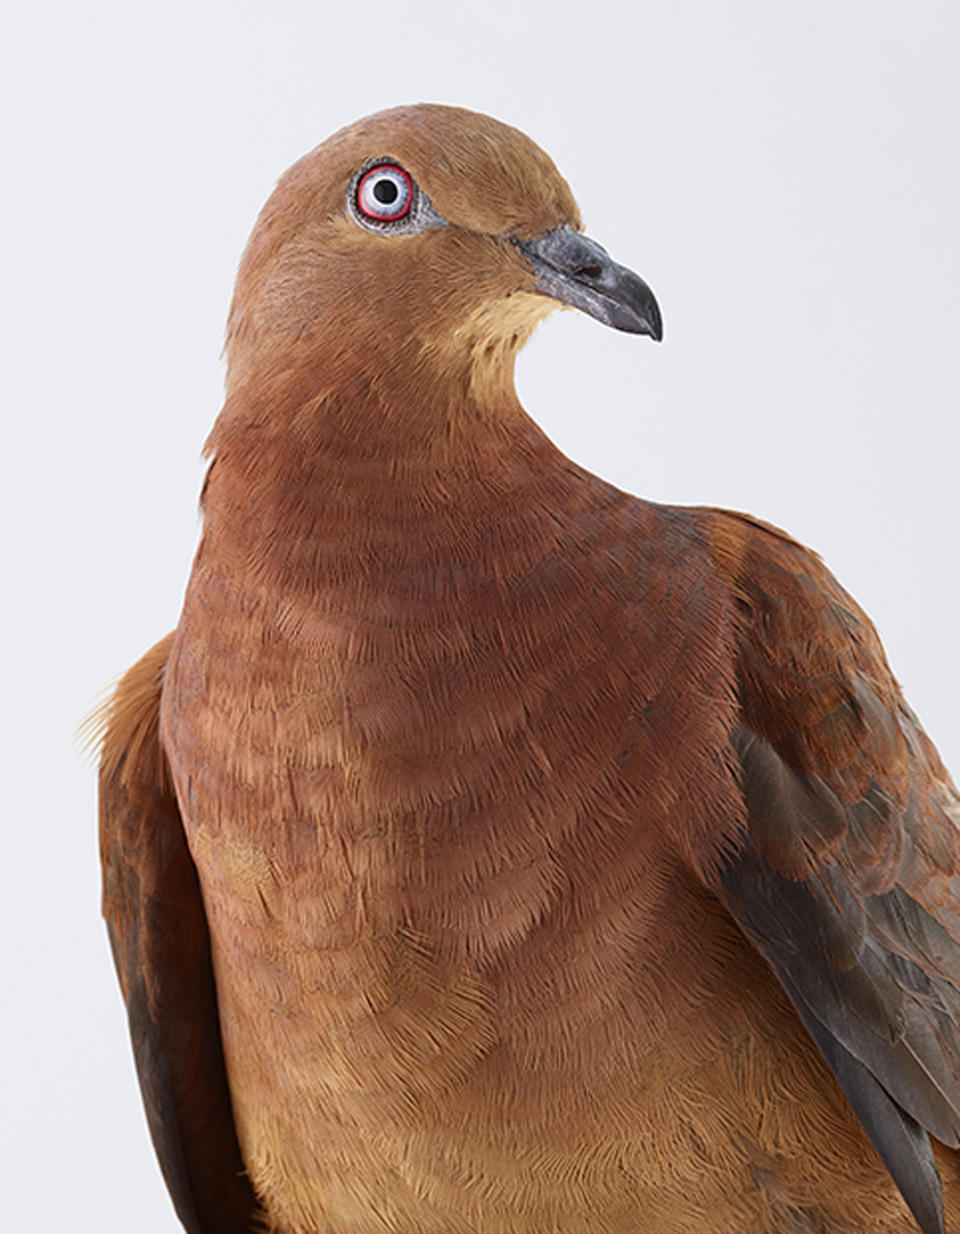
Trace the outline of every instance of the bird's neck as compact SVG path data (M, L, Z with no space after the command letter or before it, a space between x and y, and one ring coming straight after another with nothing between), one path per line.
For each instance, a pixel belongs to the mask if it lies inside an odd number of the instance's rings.
M531 567L554 551L564 517L597 502L600 483L568 461L522 409L511 386L478 391L466 380L440 391L423 378L413 386L389 374L382 379L316 394L305 384L290 383L280 398L275 390L229 400L211 437L212 463L204 491L205 533L200 555L237 579L254 570L261 585L315 592L377 576L381 586L394 576L418 574L424 587L432 570L468 559L475 571L497 573L506 561L518 568Z

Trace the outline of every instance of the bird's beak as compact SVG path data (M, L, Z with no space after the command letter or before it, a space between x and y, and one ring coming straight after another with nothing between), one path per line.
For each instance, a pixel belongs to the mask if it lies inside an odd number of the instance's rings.
M624 331L648 335L657 341L662 340L662 324L660 310L652 291L642 279L630 270L614 262L602 246L568 227L560 227L529 241L514 241L532 266L537 277L534 290L560 302L582 310L605 324Z

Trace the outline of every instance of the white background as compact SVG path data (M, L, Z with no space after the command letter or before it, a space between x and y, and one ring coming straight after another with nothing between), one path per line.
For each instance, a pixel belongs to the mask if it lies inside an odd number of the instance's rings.
M666 340L660 348L569 312L550 319L522 358L518 381L527 407L570 455L622 486L656 499L749 508L815 546L875 619L909 697L954 768L960 769L957 522L960 295L960 6L953 2L628 0L586 5L365 0L349 3L89 2L19 5L4 15L0 71L3 148L0 408L3 416L3 913L3 1227L19 1234L157 1234L178 1229L149 1147L98 906L93 771L74 749L73 729L100 689L175 623L196 536L201 444L219 407L221 335L236 262L257 211L284 167L343 123L385 106L424 99L474 107L523 128L551 153L577 192L590 234L651 282L664 312Z

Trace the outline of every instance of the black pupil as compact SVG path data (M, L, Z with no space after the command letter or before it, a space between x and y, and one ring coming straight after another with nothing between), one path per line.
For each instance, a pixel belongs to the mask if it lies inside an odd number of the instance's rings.
M373 194L377 201L382 205L388 206L395 203L399 195L399 189L392 179L385 177L378 180L373 187Z

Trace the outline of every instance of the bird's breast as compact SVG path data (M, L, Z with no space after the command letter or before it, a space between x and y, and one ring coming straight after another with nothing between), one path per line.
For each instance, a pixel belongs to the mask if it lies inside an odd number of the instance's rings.
M590 571L555 565L520 590L487 589L426 616L426 599L411 608L344 609L291 596L253 602L213 575L191 590L165 684L163 732L210 922L225 1050L243 1152L280 1231L368 1230L372 1200L399 1225L408 1209L412 1228L448 1230L452 1211L473 1229L486 1203L542 1223L557 1202L581 1206L585 1187L612 1212L626 1203L621 1185L623 1152L636 1152L638 1110L656 1110L665 1079L664 1044L677 1017L695 1015L731 950L728 928L677 859L677 814L723 809L722 734L715 715L724 684L716 647L716 680L704 680L704 651L722 626L689 562L653 571L638 551ZM681 920L683 939L657 932L664 915ZM710 802L691 802L689 784L709 785ZM550 569L566 578L561 602ZM530 1155L546 1155L531 1177Z

